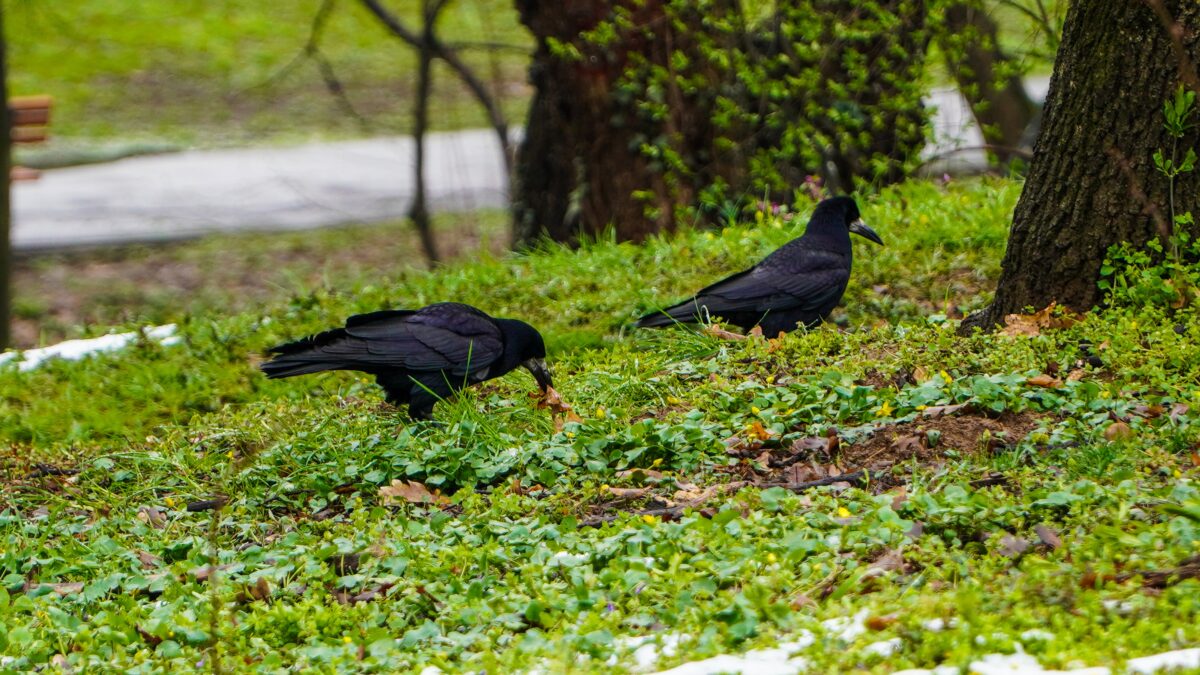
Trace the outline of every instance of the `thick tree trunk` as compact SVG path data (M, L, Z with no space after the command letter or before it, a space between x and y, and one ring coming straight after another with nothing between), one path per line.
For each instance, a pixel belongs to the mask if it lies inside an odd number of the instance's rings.
M1179 84L1180 65L1169 38L1154 11L1141 0L1077 0L1071 5L1054 69L1040 133L1025 186L1018 203L995 298L989 307L963 321L964 331L978 327L989 329L1003 321L1006 315L1056 302L1076 310L1086 310L1103 300L1096 282L1108 247L1126 240L1138 246L1163 233L1161 224L1169 220L1166 179L1156 173L1151 156L1159 148L1169 151L1173 144L1163 129L1162 105ZM1200 3L1191 0L1172 0L1165 5L1183 28L1182 43L1193 64L1199 55ZM1200 192L1200 172L1181 175L1176 186L1176 207L1179 212L1197 209ZM1197 139L1194 128L1179 147L1196 147Z
M1010 60L1000 48L998 41L998 27L981 7L969 2L960 2L949 6L945 15L947 39L943 43L948 68L969 104L974 118L982 130L985 140L997 149L993 152L1002 165L1014 157L1010 149L1019 149L1025 132L1037 112L1037 107L1029 97L1019 76L1011 74L1001 79L997 74L998 67Z

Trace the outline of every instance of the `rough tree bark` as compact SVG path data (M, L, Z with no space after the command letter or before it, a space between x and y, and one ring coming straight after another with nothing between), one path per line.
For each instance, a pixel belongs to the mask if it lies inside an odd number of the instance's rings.
M1056 302L1076 310L1086 310L1103 300L1096 281L1108 247L1124 241L1139 245L1162 235L1167 219L1167 183L1155 170L1151 157L1155 149L1173 147L1162 125L1162 105L1180 83L1181 62L1175 46L1151 5L1141 0L1076 0L1068 13L1029 173L1016 209L994 303L963 321L963 332L979 327L987 330L1002 322L1006 315ZM1171 0L1163 5L1182 29L1178 42L1184 56L1194 64L1200 54L1200 4L1192 0ZM1200 172L1181 175L1176 186L1177 211L1197 210L1200 193ZM1196 147L1198 137L1194 128L1179 147Z

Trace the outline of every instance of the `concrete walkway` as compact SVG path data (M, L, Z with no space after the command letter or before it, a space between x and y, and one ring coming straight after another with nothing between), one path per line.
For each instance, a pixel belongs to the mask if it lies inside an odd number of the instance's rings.
M13 248L26 251L189 238L212 232L293 230L343 224L376 222L404 217L412 198L413 144L411 138L380 138L354 141L310 144L296 147L195 151L123 159L112 163L48 170L40 180L15 184ZM426 174L431 211L469 211L508 204L501 149L491 130L468 130L429 135ZM957 147L979 146L983 141L961 96L953 88L932 91L927 103L936 108L934 138L925 154L929 157ZM979 166L984 160L982 151L957 153L950 168ZM1044 97L1047 81L1043 79L1028 83L1032 95Z

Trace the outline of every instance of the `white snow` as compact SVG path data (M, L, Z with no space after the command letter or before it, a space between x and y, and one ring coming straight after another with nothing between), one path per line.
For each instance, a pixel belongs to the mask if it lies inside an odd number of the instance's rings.
M147 327L140 331L111 334L89 339L70 340L50 346L22 351L7 351L0 354L0 365L19 359L16 364L19 371L27 372L54 358L75 361L93 354L120 350L132 343L141 335L164 346L172 346L182 343L182 338L176 334L176 324L167 324L161 326Z
M1127 660L1127 669L1129 673L1148 674L1167 669L1200 668L1200 647L1166 652L1154 655Z
M656 675L715 675L723 673L744 673L748 675L794 675L804 670L807 664L806 660L799 656L792 657L793 652L801 651L809 645L798 643L782 643L777 648L751 651L740 655L720 655L699 661L690 662L665 671L661 671Z

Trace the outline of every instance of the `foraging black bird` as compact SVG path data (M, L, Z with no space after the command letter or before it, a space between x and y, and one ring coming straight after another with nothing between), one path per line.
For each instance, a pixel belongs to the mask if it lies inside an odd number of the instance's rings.
M849 235L854 233L882 245L878 235L862 221L855 201L851 197L839 196L821 201L817 206L802 236L789 242L752 267L702 289L694 298L642 317L637 322L637 327L662 327L678 322L697 322L710 317L719 317L746 330L758 324L767 337L794 330L800 325L810 328L825 320L840 301L849 280L852 261L852 247Z
M386 310L349 317L344 328L333 329L270 349L276 358L259 366L272 379L333 370L351 370L371 373L385 390L387 402L396 405L408 404L412 419L430 419L435 403L468 385L499 377L521 366L529 370L544 393L552 386L551 374L544 361L546 353L541 333L526 323L515 319L494 318L469 305L448 302L430 305L418 310Z

